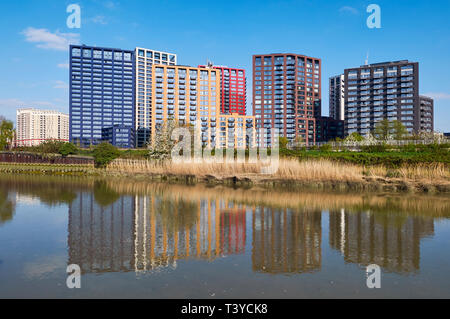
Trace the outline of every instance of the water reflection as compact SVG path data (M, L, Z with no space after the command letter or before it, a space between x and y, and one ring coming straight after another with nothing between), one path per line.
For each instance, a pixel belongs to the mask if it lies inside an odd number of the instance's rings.
M304 192L288 192L258 189L246 190L240 189L196 187L189 186L120 181L102 181L87 179L47 179L14 177L0 177L0 222L13 219L14 205L10 198L25 195L40 199L45 205L67 204L69 208L68 225L68 264L79 264L84 273L125 272L152 272L164 269L175 269L180 260L196 260L211 262L233 255L244 255L251 259L253 272L269 274L295 274L319 272L322 268L324 243L322 239L327 232L329 248L340 253L345 262L363 265L375 263L381 266L384 270L401 274L416 273L420 270L421 242L424 238L434 236L435 220L450 217L450 199L446 197L393 195L332 194Z
M15 209L15 203L9 198L8 193L6 190L0 188L0 226L5 223L11 221L13 218L14 213Z
M334 211L329 213L330 226L329 243L331 247L339 251L347 262L365 265L376 264L388 271L401 273L418 272L420 265L420 239L434 235L434 219L425 217L407 216L398 213L392 214L364 212L357 213L347 212L343 208L340 212Z
M309 211L299 212L293 211L289 209L279 210L264 208L257 208L253 215L253 244L252 256L253 270L259 272L276 274L281 273L294 273L313 272L320 269L322 260L321 255L321 240L322 236L321 217L322 216L320 211L307 212Z
M202 200L194 201L179 199L168 200L160 196L121 196L113 203L107 206L95 196L96 192L91 193L81 192L76 200L69 205L69 264L79 264L84 272L136 271L137 272L155 270L161 267L176 267L177 260L192 258L202 259L211 261L229 254L239 254L245 252L246 220L245 210L226 202ZM106 186L102 185L103 192L107 192Z

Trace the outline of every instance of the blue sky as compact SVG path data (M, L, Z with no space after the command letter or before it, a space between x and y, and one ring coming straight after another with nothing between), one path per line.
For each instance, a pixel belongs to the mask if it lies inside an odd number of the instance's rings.
M87 1L23 0L23 1L0 1L0 38L2 45L0 52L0 114L14 120L16 107L34 107L68 112L68 42L127 49L133 49L137 46L177 53L180 64L193 65L204 64L208 58L216 64L247 68L249 97L247 109L251 109L251 58L253 54L288 52L308 55L323 59L322 88L324 115L328 114L328 77L342 73L345 68L361 66L369 51L369 63L406 59L419 62L420 76L420 93L435 97L435 129L442 131L450 131L450 4L449 0L427 1L402 0L338 1L319 0L253 1L241 0L237 1L135 0L119 1L95 0ZM68 29L66 7L73 3L80 4L82 11L82 29ZM371 2L381 6L381 29L369 29L366 24L367 17L366 8Z

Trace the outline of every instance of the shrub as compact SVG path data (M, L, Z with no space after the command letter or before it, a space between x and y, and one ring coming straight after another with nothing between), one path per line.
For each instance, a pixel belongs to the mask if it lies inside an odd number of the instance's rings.
M332 145L330 144L325 144L319 147L320 151L324 152L328 152L332 151Z
M61 145L58 151L58 153L62 155L63 157L67 157L68 155L72 155L77 154L78 150L78 149L74 144L70 143L66 143L62 145Z
M289 140L285 137L279 137L279 148L282 149L286 149L289 142Z
M101 168L105 167L115 159L119 157L121 153L118 148L106 142L104 142L94 147L93 154L94 159L95 163L95 166Z
M384 144L370 145L366 146L362 146L361 149L363 152L374 153L379 153L386 152L388 148L386 144L382 143Z
M64 142L54 141L47 141L43 143L36 147L36 151L43 154L57 154L59 153L59 149L64 145Z

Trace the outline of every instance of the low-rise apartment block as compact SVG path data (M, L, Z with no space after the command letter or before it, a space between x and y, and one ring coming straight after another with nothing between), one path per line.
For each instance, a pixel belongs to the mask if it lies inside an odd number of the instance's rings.
M47 110L41 110L30 108L17 110L16 146L36 146L48 141L54 141L69 142L69 115L57 111Z

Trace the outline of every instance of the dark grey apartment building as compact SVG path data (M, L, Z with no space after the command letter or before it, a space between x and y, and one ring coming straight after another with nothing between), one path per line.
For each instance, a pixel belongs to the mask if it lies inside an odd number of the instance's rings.
M402 122L410 133L417 133L421 131L421 117L419 93L419 64L416 62L411 62L407 60L377 63L365 65L357 68L345 69L344 73L345 89L345 135L355 132L364 135L373 131L377 122L387 118L389 121L398 120Z
M433 132L434 130L434 100L430 97L420 95L419 97L420 105L420 131L423 132Z
M329 79L329 116L334 119L344 121L345 119L345 107L344 109L345 103L345 82L344 75L343 74L334 76Z

